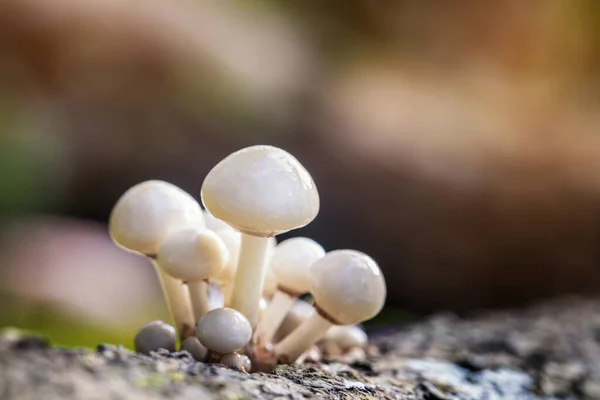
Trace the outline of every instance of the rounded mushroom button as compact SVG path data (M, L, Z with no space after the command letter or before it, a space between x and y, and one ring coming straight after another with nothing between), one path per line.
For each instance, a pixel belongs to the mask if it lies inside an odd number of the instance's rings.
M134 345L136 352L144 354L150 354L150 352L160 349L165 349L171 352L175 352L175 347L177 336L175 328L161 321L154 321L145 325L139 330L134 339Z
M205 347L212 351L222 354L231 353L242 348L248 344L251 338L252 330L250 323L242 314L235 310L230 308L220 308L209 311L199 321L197 327L197 334L200 341Z
M383 307L386 296L386 287L383 275L376 262L366 254L353 250L337 250L331 252L311 266L310 274L313 280L311 291L315 301L316 306L338 325L349 325L359 323L369 319L378 314Z

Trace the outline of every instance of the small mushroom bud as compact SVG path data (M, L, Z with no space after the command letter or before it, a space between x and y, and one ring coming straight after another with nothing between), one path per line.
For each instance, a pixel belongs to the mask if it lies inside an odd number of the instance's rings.
M315 218L319 209L319 196L311 176L295 157L281 149L270 146L252 146L233 153L216 165L207 175L201 190L202 200L205 207L211 214L242 233L241 246L231 305L245 315L253 327L257 325L259 301L262 296L267 265L269 238L281 233L304 226Z
M315 301L316 313L302 324L287 337L274 346L274 351L280 360L287 363L292 363L307 349L311 346L333 325L347 325L359 323L374 317L383 307L386 295L386 290L384 278L376 262L364 253L352 250L337 250L329 253L311 267L311 274L313 281L311 291Z
M251 338L252 330L251 326L247 319L242 314L235 310L230 308L220 308L210 311L201 318L197 326L197 334L200 341L205 347L214 352L222 354L226 354L231 353L242 348L248 344Z
M134 340L134 347L136 352L149 355L151 351L156 351L160 349L165 349L171 352L175 352L175 347L177 336L175 328L161 321L153 321L143 326L136 334Z
M189 352L195 360L201 362L205 360L208 354L208 349L202 345L197 337L193 336L188 338L183 341L181 345L180 350Z
M203 228L204 224L203 214L199 204L188 193L173 185L162 181L152 180L135 185L124 193L116 203L111 213L109 223L109 232L116 244L130 251L145 255L153 259L165 238L175 231L188 227ZM183 286L182 282L168 275L154 263L156 270L167 305L172 315L181 338L185 338L193 334L195 323L189 298Z
M199 230L192 228L188 228L176 232L168 236L160 248L156 260L157 264L168 274L187 283L196 320L205 315L210 309L208 298L208 280L218 275L227 262L228 253L224 243L217 234L207 229Z
M251 360L245 355L235 352L224 355L220 360L220 363L226 366L231 367L235 367L245 372L250 372L252 365Z
M259 346L271 341L276 331L297 298L311 289L311 279L309 272L311 265L325 256L325 250L317 243L309 238L297 237L282 242L275 247L271 263L272 269L278 284L277 290L262 319L257 327L254 340Z

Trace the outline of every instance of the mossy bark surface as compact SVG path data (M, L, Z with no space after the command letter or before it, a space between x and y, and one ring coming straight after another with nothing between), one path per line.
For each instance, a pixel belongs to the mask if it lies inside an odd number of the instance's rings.
M350 364L338 361L298 366L281 366L272 374L248 374L213 364L196 363L186 352L175 353L159 352L149 356L138 355L117 346L102 345L95 351L54 348L40 338L6 334L0 337L0 399L195 399L427 399L600 399L600 300L565 299L521 310L487 313L466 320L450 315L439 315L422 322L391 328L373 338L381 353Z

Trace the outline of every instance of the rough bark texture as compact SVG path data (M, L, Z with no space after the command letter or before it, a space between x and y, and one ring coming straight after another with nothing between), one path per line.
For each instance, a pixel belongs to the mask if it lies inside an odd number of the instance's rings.
M116 346L102 345L95 351L51 348L43 339L6 334L0 338L0 399L140 399L145 398L194 399L424 399L600 399L600 300L564 299L522 310L490 313L464 320L450 315L439 315L422 322L391 329L378 335L374 340L382 354L349 365L338 362L279 367L274 374L248 374L216 365L197 363L186 353L155 353L151 357L138 355Z

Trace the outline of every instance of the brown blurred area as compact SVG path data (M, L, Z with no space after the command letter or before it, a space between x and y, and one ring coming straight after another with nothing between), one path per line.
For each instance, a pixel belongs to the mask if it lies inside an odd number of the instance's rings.
M65 272L75 257L79 268L92 271L114 263L135 270L144 286L156 290L151 271L129 255L116 255L103 227L114 202L127 187L146 179L165 179L197 196L204 176L214 164L231 152L251 144L273 144L293 152L313 175L322 197L322 211L313 224L292 234L311 236L328 248L355 248L371 254L382 266L389 284L389 305L419 312L449 309L460 311L517 304L562 293L591 293L600 289L600 4L592 0L550 0L482 2L342 1L317 2L150 0L4 0L0 7L0 216L4 228L4 274L15 276L14 270L35 272L45 264L44 247L50 239L58 246L52 263L70 285L90 285L83 293L117 293L118 287ZM56 296L36 297L24 289L26 278L10 282L8 292L39 301L54 301ZM15 228L27 246L28 257L15 255ZM122 300L133 315L139 315L137 301L145 302L143 290L135 300ZM89 252L78 249L80 237L88 237ZM99 301L97 315L105 315L107 305Z

